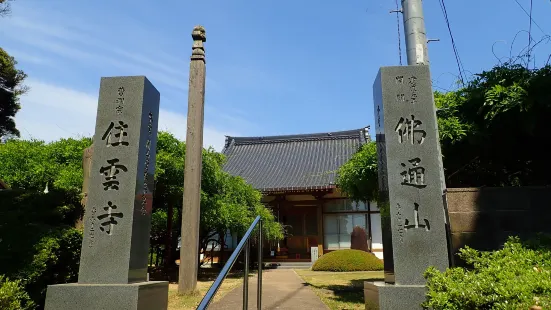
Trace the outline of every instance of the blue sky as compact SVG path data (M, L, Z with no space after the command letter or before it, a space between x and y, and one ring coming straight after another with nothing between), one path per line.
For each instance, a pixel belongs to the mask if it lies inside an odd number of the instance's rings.
M12 3L12 17L0 19L0 45L19 60L19 67L29 75L27 83L32 89L22 100L22 109L15 118L24 138L34 137L48 141L63 137L93 134L99 82L101 76L146 75L161 93L160 129L168 130L185 139L189 58L191 50L191 31L194 25L201 24L206 27L207 82L205 116L205 144L221 149L225 135L270 135L321 132L354 129L373 124L372 83L380 66L399 65L398 55L396 15L387 13L396 6L394 0L346 1L281 0L277 1L184 1L106 0L84 1L54 0L18 0ZM473 74L490 68L498 62L491 49L501 58L517 53L527 45L528 35L523 31L511 45L518 31L529 29L529 19L514 0L447 0L447 11L464 68ZM453 89L458 71L443 15L437 0L424 0L428 37L442 40L428 45L434 88ZM550 1L534 1L533 18L542 29L533 24L532 33L536 41L551 32L551 5ZM551 44L540 44L535 53L537 64L545 63ZM531 0L517 0L528 10Z

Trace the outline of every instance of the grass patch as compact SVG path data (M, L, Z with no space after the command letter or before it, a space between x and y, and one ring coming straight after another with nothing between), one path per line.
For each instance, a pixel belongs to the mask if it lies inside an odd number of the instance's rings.
M384 277L384 271L378 271L344 272L325 272L305 270L296 270L297 274L311 287L316 295L331 309L337 310L346 309L365 309L364 295L363 291L364 281L373 280L382 280Z
M216 278L220 270L219 269L211 270L202 269L198 277L197 291L192 294L182 296L178 295L178 283L169 283L168 310L189 310L196 309L202 299ZM229 292L238 286L243 283L243 271L238 271L236 272L231 272L222 284L215 297L211 305L220 299Z

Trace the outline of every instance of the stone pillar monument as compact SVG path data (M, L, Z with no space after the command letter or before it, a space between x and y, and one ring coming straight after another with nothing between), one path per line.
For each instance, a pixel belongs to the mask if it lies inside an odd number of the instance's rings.
M101 78L101 82L94 140L94 155L92 159L88 187L82 247L78 283L49 286L47 290L45 310L83 309L115 309L119 310L152 309L166 310L168 301L168 282L149 282L147 277L149 241L151 224L151 218L160 94L145 76Z
M199 256L198 250L199 246L200 204L203 138L205 83L205 53L203 44L206 40L206 32L202 26L196 26L193 30L192 35L193 43L189 77L188 111L186 145L184 187L182 217L181 242L178 291L182 294L192 293L196 288Z
M449 267L445 201L443 197L445 184L443 180L436 115L429 66L398 66L381 68L374 84L374 98L379 176L379 194L383 235L385 275L385 283L365 283L365 299L368 306L385 310L396 309L421 309L420 305L425 299L425 280L422 275L429 266L433 266L442 271Z

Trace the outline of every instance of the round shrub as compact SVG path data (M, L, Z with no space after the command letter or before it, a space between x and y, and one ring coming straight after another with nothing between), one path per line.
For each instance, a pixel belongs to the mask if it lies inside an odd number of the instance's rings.
M322 256L316 261L312 267L312 270L317 271L331 271L338 272L361 271L374 271L383 270L383 262L371 253L363 251L350 249L340 250L331 252Z

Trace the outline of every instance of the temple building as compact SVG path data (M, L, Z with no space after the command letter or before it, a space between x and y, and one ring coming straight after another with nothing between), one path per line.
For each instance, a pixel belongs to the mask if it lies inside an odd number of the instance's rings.
M346 197L339 189L337 183L337 170L357 152L361 145L370 141L369 127L360 129L326 133L257 137L227 137L223 153L228 158L223 170L233 175L241 177L263 194L263 203L271 209L279 222L285 225L287 234L284 240L277 242L265 242L264 255L268 260L310 260L311 247L317 247L325 253L336 250L351 248L351 232L356 225L364 228L368 236L370 250L382 260L382 239L380 214L375 201L354 202ZM231 236L228 245L230 249L236 241Z

